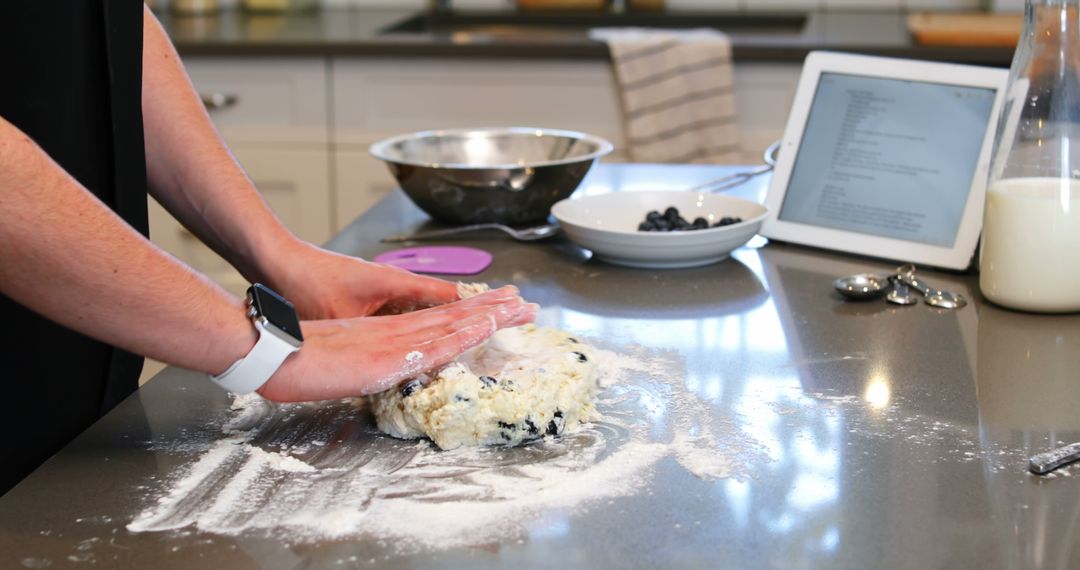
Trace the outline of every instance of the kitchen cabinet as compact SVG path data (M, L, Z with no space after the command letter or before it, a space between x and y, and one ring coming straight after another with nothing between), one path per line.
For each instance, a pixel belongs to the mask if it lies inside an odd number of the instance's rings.
M582 130L611 140L617 149L604 162L626 162L618 93L611 67L606 60L542 60L328 56L269 58L198 56L183 59L197 89L208 102L212 119L251 178L286 225L303 238L319 244L344 227L397 186L384 164L368 155L368 145L388 136L419 130L460 127L513 125ZM756 62L736 65L736 92L743 163L759 163L762 150L781 135L798 80L801 64ZM151 238L172 254L234 291L243 290L244 280L154 203L151 208Z
M335 227L332 220L328 125L326 64L322 58L291 58L268 60L253 60L241 58L186 58L185 64L198 91L208 103L211 118L250 177L274 211L290 229L305 239L319 244L329 238ZM232 291L243 292L247 282L222 259L200 242L157 204L152 202L150 210L151 238L161 247Z
M512 125L579 130L603 137L614 143L615 151L604 162L625 162L625 138L620 113L620 101L613 72L607 60L505 60L358 58L335 58L332 63L333 139L335 150L338 230L364 212L375 201L396 186L383 165L365 156L368 145L385 137L412 131L445 128ZM802 65L757 63L735 66L742 163L758 163L765 148L782 135Z
M328 158L326 150L265 148L236 144L232 150L275 213L289 227L311 241L321 243L330 237L330 197L328 192L309 192L311 188L329 188ZM178 258L207 275L230 291L242 295L249 283L225 261L178 223L157 202L152 202L150 210L151 237L154 242Z
M334 124L333 128L338 196L336 216L339 230L396 186L384 164L367 156L367 146L383 138L397 134L430 129L513 125L578 130L605 137L620 149L623 140L611 69L605 62L428 59L362 58L336 58L332 64ZM617 149L607 162L623 160Z
M210 116L235 155L277 216L297 235L317 244L326 241L335 229L332 206L331 169L328 135L328 108L326 63L323 58L283 58L270 60L243 58L189 58L183 60L196 88L208 104ZM203 273L228 290L239 295L246 290L248 283L235 269L182 226L156 202L151 200L149 206L150 232L152 241L188 265ZM145 381L164 367L160 362L147 360L141 379Z
M211 117L232 151L276 214L301 238L317 243L323 243L334 229L330 213L330 181L327 127L326 67L323 58L250 59L246 58L189 58L184 63L197 90L209 103ZM245 282L227 263L202 244L157 204L150 203L150 238L167 251L231 290L243 290Z

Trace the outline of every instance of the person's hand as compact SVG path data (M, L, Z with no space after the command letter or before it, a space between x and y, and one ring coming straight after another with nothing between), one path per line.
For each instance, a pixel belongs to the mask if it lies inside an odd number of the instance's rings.
M376 314L400 313L456 301L459 297L456 284L444 280L418 275L397 267L366 261L305 244L299 247L269 280L272 287L279 291L294 304L303 319L321 319L364 316Z
M277 401L310 401L372 394L389 388L405 380L447 364L463 352L481 343L498 329L526 324L534 319L537 306L523 301L514 287L504 287L472 298L405 314L302 322L302 330L305 340L303 348L288 359L268 383L258 390L263 397Z

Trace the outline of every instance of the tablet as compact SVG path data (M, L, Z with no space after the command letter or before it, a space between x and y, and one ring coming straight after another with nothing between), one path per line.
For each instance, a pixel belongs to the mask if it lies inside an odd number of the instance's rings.
M970 267L979 237L991 146L1008 71L981 67L814 51L807 57L782 141L766 201L770 213L760 233L772 239L894 260L960 270Z

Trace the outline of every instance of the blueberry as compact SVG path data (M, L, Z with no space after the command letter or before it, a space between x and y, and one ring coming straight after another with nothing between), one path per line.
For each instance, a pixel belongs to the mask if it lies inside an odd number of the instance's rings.
M676 221L680 216L679 210L675 207L672 206L667 208L664 213L664 218L670 221Z
M662 214L655 210L651 210L653 211L648 212L646 216L646 221L654 222L659 219L662 218Z
M460 394L456 394L454 398L455 401L460 402L469 402L472 400L471 399L467 397Z
M525 424L527 428L527 433L534 436L539 434L539 429L531 419L526 419Z
M674 224L675 229L683 231L688 230L692 228L691 224L684 219L680 217Z
M401 389L401 393L402 397L409 397L424 385L418 380L414 379L403 385Z
M484 388L489 388L493 386L497 383L496 379L490 376L480 376L479 379L483 385Z
M562 432L565 422L561 410L556 410L553 415L553 419L547 424L546 435L557 435Z
M738 223L742 221L742 219L738 217L731 217L725 216L718 221L713 227L720 227L734 224Z
M567 340L572 343L576 343L575 344L579 343L579 340L573 337L568 337Z
M498 421L497 424L500 428L508 430L515 430L517 426L514 424L506 422L500 421Z
M692 224L693 229L704 229L710 227L707 219L703 217L696 217Z
M672 223L665 219L662 219L655 222L655 225L658 231L670 231L672 228Z
M588 361L588 359L585 354L584 354L580 352L573 352L570 354L576 355L578 362L582 362L583 363Z
M645 221L645 222L640 223L638 227L638 231L656 231L657 228L654 222Z

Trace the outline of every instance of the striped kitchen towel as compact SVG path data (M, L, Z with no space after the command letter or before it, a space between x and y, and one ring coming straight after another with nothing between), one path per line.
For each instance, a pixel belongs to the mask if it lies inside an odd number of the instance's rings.
M730 38L725 34L712 29L666 30L627 28L602 28L589 31L592 39L606 42L609 47L621 98L628 153L634 162L678 163L739 163L740 159Z

